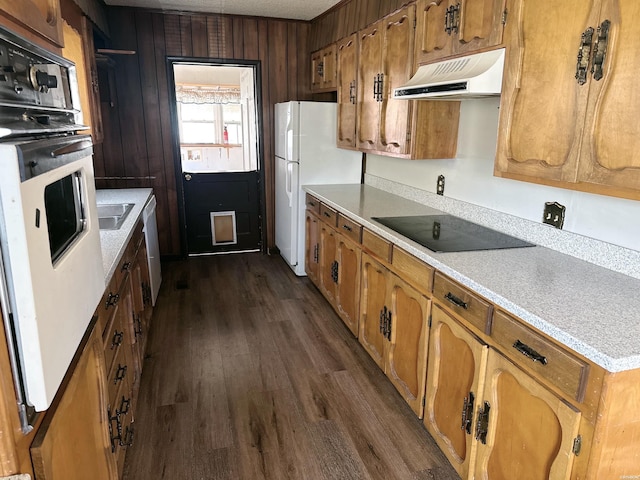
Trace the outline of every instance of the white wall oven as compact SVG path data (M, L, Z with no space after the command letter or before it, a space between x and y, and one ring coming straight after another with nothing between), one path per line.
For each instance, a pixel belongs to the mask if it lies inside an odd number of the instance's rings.
M84 128L78 121L77 97L75 93L75 67L70 62L38 48L4 30L0 30L0 248L2 264L0 297L24 431L28 431L37 411L46 410L51 403L81 341L105 287L95 195L91 137L75 133Z

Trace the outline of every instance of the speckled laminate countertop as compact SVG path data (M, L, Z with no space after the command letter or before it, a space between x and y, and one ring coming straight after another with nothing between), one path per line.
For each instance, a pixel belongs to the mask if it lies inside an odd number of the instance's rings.
M550 249L542 247L451 253L435 253L370 219L377 216L422 215L439 214L440 211L366 185L315 185L302 188L327 204L485 297L499 306L609 371L616 372L640 368L640 280L607 269Z
M152 194L152 188L136 188L132 189L114 189L96 190L96 196L97 204L110 204L133 203L134 205L124 222L118 230L100 230L100 235L106 286L110 282L118 262L122 256L128 243L132 236L134 228L141 216L145 205Z

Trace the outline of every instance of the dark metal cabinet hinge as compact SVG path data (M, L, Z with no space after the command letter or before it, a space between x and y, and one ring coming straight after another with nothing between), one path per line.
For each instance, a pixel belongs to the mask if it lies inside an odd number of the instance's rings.
M505 8L502 14L502 16L501 21L502 25L506 25L508 14L508 10Z
M581 435L578 435L574 440L572 450L572 451L577 457L580 453L581 449L582 439Z

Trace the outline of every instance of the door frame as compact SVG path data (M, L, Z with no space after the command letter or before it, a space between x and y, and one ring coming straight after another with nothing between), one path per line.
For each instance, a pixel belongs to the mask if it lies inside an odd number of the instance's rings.
M170 106L174 171L178 204L178 212L180 236L180 253L182 258L188 257L186 223L186 214L184 192L182 178L182 168L180 154L180 142L174 70L174 65L179 64L206 65L212 66L239 67L249 67L253 69L255 96L257 141L258 192L260 223L260 249L262 253L267 253L267 243L266 235L267 231L266 216L266 187L264 165L263 123L261 68L261 62L257 60L246 60L211 58L176 56L166 56L166 63Z

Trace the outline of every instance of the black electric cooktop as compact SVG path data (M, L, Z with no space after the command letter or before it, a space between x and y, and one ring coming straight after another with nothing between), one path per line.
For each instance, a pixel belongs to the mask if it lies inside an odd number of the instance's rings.
M376 221L402 235L435 252L455 252L527 247L536 246L533 244L508 235L451 215L425 215L423 216L379 217L371 217Z

